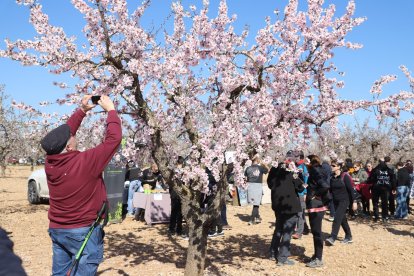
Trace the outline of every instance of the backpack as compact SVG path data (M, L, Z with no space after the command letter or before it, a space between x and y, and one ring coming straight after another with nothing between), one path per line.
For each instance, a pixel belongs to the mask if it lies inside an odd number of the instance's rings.
M344 177L346 174L349 178L351 182L353 196L354 200L357 200L361 198L361 195L356 189L355 183L353 179L348 172L345 172L341 173L341 179L343 182L345 186Z
M391 187L391 177L388 171L389 170L378 170L376 185L384 187Z

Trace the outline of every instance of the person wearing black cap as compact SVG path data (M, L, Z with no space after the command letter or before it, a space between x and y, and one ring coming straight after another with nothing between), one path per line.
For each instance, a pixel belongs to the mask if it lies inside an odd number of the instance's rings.
M68 271L73 259L80 248L89 229L96 219L98 212L107 200L107 195L102 176L103 171L117 150L122 138L121 122L109 97L102 95L98 103L107 113L105 140L96 147L83 152L77 150L76 132L87 112L97 105L88 103L92 96L88 94L81 99L81 107L74 112L66 123L49 132L41 141L41 145L46 153L45 168L50 196L50 206L48 214L49 220L49 234L52 241L53 254L52 275L64 275ZM93 230L78 264L74 269L74 274L85 275L95 275L99 264L103 258L103 230L101 224Z

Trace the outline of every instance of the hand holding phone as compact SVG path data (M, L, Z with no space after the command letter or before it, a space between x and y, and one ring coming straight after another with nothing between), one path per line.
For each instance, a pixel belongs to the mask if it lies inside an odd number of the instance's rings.
M91 99L92 103L96 105L98 104L98 102L101 98L101 96L92 96Z

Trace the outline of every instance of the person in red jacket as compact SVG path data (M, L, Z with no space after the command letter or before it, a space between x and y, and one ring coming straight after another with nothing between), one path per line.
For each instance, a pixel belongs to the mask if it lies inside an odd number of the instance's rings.
M121 122L115 110L114 105L109 97L102 95L98 103L107 113L106 132L103 142L94 148L81 152L77 150L76 132L87 112L97 105L88 103L92 96L88 95L83 97L80 108L73 113L66 123L50 131L41 141L41 146L46 152L45 168L50 196L50 206L48 214L49 222L49 234L52 240L53 256L52 275L65 275L91 226L96 219L98 211L107 200L107 195L102 175L103 171L117 150L122 138ZM102 226L97 226L93 232L84 250L77 267L75 267L73 273L80 275L95 275L98 267L103 259L103 238L104 234Z

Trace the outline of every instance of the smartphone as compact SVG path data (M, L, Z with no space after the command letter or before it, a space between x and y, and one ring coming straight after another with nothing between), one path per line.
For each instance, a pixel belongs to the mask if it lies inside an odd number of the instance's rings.
M96 105L97 104L98 104L99 99L100 101L101 96L92 96L91 99L92 103Z

